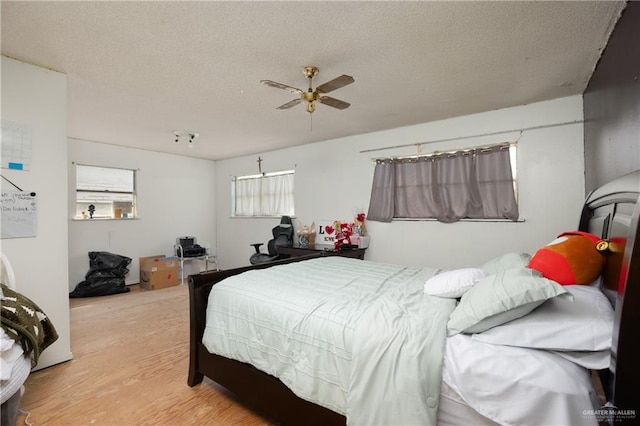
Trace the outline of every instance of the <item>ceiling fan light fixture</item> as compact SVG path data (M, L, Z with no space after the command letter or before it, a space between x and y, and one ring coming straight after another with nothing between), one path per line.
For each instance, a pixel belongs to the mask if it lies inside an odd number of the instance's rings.
M306 106L306 109L308 113L312 113L314 112L316 107L314 102L308 102Z

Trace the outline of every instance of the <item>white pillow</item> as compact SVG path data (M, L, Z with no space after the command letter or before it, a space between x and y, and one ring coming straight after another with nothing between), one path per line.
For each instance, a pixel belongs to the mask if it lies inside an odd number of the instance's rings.
M463 295L458 305L451 314L447 325L449 337L458 333L478 333L528 314L546 300L550 298L568 293L566 289L553 281L542 277L538 272L528 268L511 268L486 277L481 280Z
M459 298L472 287L481 279L485 277L486 273L481 269L477 268L464 268L461 269L446 271L436 275L427 280L424 286L424 293L434 296L446 298Z
M605 295L597 288L588 286L576 285L568 285L563 287L573 295L573 302L560 298L554 298L547 301L527 316L523 317L473 336L474 340L495 344L561 351L598 351L609 350L611 346L614 316L614 311Z

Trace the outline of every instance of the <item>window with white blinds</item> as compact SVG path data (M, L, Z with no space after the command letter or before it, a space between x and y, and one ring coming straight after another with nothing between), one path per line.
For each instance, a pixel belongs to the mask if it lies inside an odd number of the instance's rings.
M136 199L136 170L76 164L76 219L99 218L137 218Z

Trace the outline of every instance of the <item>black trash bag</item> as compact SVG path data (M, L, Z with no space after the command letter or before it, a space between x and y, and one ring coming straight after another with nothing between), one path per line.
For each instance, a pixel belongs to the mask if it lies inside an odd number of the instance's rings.
M98 278L111 278L118 277L122 278L130 271L125 268L123 269L105 270L94 270L90 269L85 276L85 279Z
M89 252L90 271L95 270L109 270L113 271L116 270L123 271L123 277L128 271L127 266L131 263L132 259L127 257L107 252Z
M76 287L69 295L70 298L75 298L110 295L128 292L131 290L125 285L125 278L114 277L112 278L106 278L90 279L80 282Z
M131 262L131 258L107 252L89 252L90 266L89 270L85 276L85 280L78 284L74 290L68 295L71 298L109 295L131 291L125 284L125 275L130 271L126 268Z

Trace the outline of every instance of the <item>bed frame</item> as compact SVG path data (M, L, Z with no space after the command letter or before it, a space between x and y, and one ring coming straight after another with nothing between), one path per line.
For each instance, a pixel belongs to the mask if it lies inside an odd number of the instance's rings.
M205 327L207 301L212 286L226 278L246 271L306 260L323 256L322 252L310 255L291 258L274 262L215 272L207 272L189 276L190 332L190 356L188 386L194 386L202 382L204 375L236 394L243 402L265 415L287 425L301 424L315 426L346 425L345 417L328 409L299 398L278 379L259 370L251 365L209 353L201 342Z
M637 410L635 419L626 420L627 425L640 421L640 396L636 388L640 380L640 368L636 367L640 355L640 272L640 230L638 225L640 214L640 170L624 176L592 192L586 199L580 219L579 230L591 232L611 241L611 248L603 276L603 291L615 306L615 315L611 367L598 373L607 400L620 410ZM346 425L346 418L339 414L299 398L280 381L250 365L209 353L201 342L204 331L207 301L212 286L223 279L246 271L319 257L322 253L270 263L216 272L207 272L189 276L190 332L190 359L188 381L189 386L196 386L206 376L234 393L246 404L283 424L326 425Z

